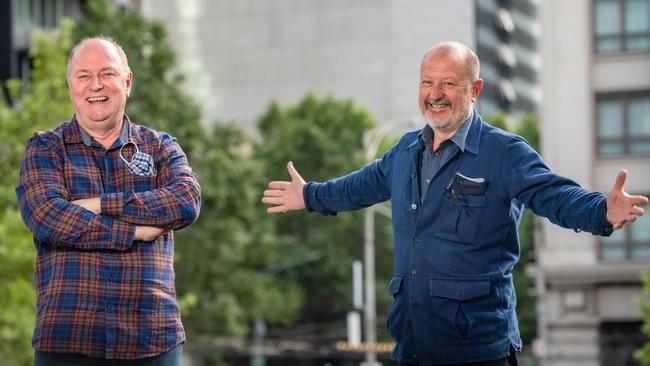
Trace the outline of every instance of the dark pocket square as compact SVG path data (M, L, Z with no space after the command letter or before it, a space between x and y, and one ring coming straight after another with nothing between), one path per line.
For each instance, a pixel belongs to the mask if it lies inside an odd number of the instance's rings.
M473 178L467 177L457 172L448 186L447 189L449 191L454 195L461 196L481 196L486 194L487 188L487 181L483 178Z

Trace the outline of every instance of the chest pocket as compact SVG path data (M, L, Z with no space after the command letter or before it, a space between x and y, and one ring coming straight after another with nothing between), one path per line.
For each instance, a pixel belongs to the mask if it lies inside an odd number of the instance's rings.
M477 242L477 236L478 230L482 223L486 204L486 195L476 196L453 195L445 191L441 201L440 214L437 219L438 221L437 229L434 235L439 238L452 241L472 244Z

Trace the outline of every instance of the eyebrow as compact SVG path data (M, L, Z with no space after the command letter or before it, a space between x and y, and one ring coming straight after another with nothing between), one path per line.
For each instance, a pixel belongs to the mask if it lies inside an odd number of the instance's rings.
M119 67L109 66L107 67L105 67L100 70L99 73L110 70L119 71ZM93 72L88 69L78 69L73 72L74 74L85 73L91 73Z

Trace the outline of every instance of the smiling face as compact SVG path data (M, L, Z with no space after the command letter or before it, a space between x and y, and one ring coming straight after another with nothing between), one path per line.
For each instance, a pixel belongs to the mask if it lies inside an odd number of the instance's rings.
M425 56L421 66L419 104L422 114L434 131L449 133L455 132L469 116L482 87L483 82L478 77L478 70L473 70L469 65L471 54L467 53L463 45L452 43L446 43L433 47Z
M81 126L90 130L104 130L112 128L121 124L124 114L126 102L131 90L133 75L128 69L125 58L121 58L115 45L106 40L98 39L91 39L81 43L74 52L69 62L68 83L76 119Z

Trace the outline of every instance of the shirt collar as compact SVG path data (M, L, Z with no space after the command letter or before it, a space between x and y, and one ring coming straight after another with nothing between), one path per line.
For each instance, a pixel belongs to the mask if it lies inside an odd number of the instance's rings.
M119 136L118 140L119 146L123 145L129 141L129 120L126 114L123 118L123 122L122 129ZM92 138L84 129L79 126L78 130L82 140L85 145L90 146L92 145Z
M457 131L449 140L458 146L463 153L466 145L467 136L471 126L474 114L474 110L473 109L468 118L462 123L460 127ZM433 137L434 133L431 127L427 123L424 128L419 132L418 137L418 144L421 151L425 151L424 150L426 146L432 146L433 142Z

